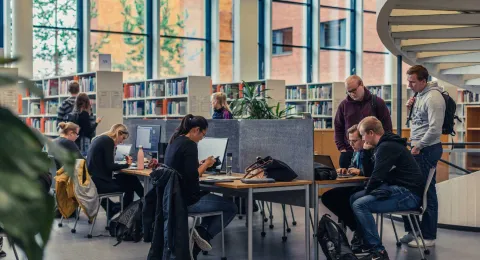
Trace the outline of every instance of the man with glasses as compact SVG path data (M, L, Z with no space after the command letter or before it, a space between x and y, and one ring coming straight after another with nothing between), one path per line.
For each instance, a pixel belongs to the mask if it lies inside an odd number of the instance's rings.
M392 132L392 125L390 113L383 99L372 94L365 87L361 78L355 74L346 79L345 85L347 97L339 104L334 122L335 140L337 148L341 153L339 163L341 168L347 168L349 165L353 155L353 148L349 143L347 137L347 130L352 126L359 123L364 118L368 116L375 116L381 121L386 132Z
M357 224L352 210L350 204L350 196L364 188L362 187L342 187L340 188L335 188L324 193L321 198L324 205L333 213L349 228L355 233L351 242L352 248L354 252L358 252L361 250L363 243L360 235L356 232L357 228ZM340 168L336 171L341 174L350 174L370 177L374 167L373 154L373 150L364 150L365 143L362 139L356 124L354 125L348 129L348 140L354 151L354 155L348 168Z

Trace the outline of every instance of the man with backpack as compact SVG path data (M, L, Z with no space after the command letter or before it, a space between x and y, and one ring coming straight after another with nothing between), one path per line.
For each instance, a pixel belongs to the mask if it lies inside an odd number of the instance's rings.
M80 91L80 87L78 83L75 81L73 81L69 83L68 87L68 91L71 95L71 96L64 100L61 105L58 109L57 114L57 126L60 122L64 122L68 121L68 116L73 111L75 103L76 98ZM90 116L90 121L93 125L94 124L96 120L94 116Z
M422 172L425 179L427 179L430 168L436 167L438 162L442 155L443 151L440 138L444 124L446 108L445 98L442 94L443 90L434 82L427 83L429 75L428 70L420 64L412 67L407 71L409 86L415 93L415 96L409 99L406 105L408 110L411 110L409 121L411 118L411 152L418 164ZM436 190L436 174L435 174L429 187L427 195L427 208L422 218L420 226L425 242L425 246L429 247L434 246L437 233L438 215L438 200ZM407 233L399 240L403 243L407 243L411 247L418 247L409 224L408 219L404 219L405 227ZM423 242L419 239L420 246Z
M374 95L365 87L361 78L355 74L346 79L345 85L347 97L339 104L334 121L335 141L337 148L341 153L339 163L341 168L348 168L350 164L353 154L353 149L349 143L347 132L349 128L358 123L364 118L368 116L375 116L381 121L386 132L392 132L392 124L389 110L383 99Z

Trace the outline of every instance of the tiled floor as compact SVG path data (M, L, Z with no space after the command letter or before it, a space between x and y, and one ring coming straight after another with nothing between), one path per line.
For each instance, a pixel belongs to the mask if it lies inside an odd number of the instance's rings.
M62 229L55 225L52 234L44 259L51 260L108 260L112 259L145 260L149 249L149 244L141 242L137 243L125 242L115 247L116 240L108 236L108 232L104 230L105 217L102 212L93 235L103 234L104 236L87 239L86 235L89 227L84 216L79 223L76 234L71 234L70 229L73 225L73 220L67 221ZM259 213L254 213L254 249L253 254L255 259L276 260L305 259L304 246L304 209L294 207L297 225L292 227L292 232L288 234L287 242L282 242L282 227L280 206L276 205L274 212L274 229L270 230L266 225L267 233L265 238L261 238L261 218ZM480 234L476 233L447 230L440 229L436 247L431 250L431 255L426 259L437 260L455 260L480 259ZM227 260L243 260L247 258L247 248L246 244L247 232L245 225L245 220L236 219L227 227L225 239ZM384 233L384 242L391 259L405 260L410 259L420 260L419 251L403 246L397 250L390 222L385 222ZM199 259L221 259L221 245L220 235L212 241L214 248L208 256L199 256ZM11 249L5 244L5 249L8 254L7 259L14 259ZM401 230L402 223L396 222L397 230ZM327 259L320 251L320 259ZM324 208L321 212L325 212Z

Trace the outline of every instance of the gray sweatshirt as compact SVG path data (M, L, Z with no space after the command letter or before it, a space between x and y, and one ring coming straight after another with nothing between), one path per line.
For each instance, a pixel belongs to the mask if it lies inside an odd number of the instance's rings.
M416 98L413 110L411 122L411 139L412 145L420 149L439 143L442 132L442 128L446 106L444 99L441 93L442 89L438 86L436 82L429 82L426 88L421 92L419 92Z

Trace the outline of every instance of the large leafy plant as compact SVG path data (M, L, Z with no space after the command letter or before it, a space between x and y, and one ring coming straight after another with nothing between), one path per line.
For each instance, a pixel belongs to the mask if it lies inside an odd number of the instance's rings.
M243 97L235 100L231 103L232 111L233 115L237 118L252 119L281 119L286 117L288 111L292 108L280 109L280 103L277 102L277 105L271 106L268 104L271 99L267 94L268 89L258 90L256 85L250 84L243 81Z
M52 155L65 165L67 172L72 173L75 160L72 155L54 144L36 130L32 129L8 109L0 105L0 141L1 145L0 154L0 226L7 235L8 239L13 242L23 250L29 260L39 260L43 258L43 251L49 239L54 217L54 198L42 190L39 180L40 174L48 174L51 162L46 153L42 151L43 147L48 147L48 153ZM42 90L36 87L28 79L9 75L0 74L0 88L15 85L19 82L21 86L27 88L32 93L43 98ZM0 58L0 66L17 61L17 59L6 59Z

